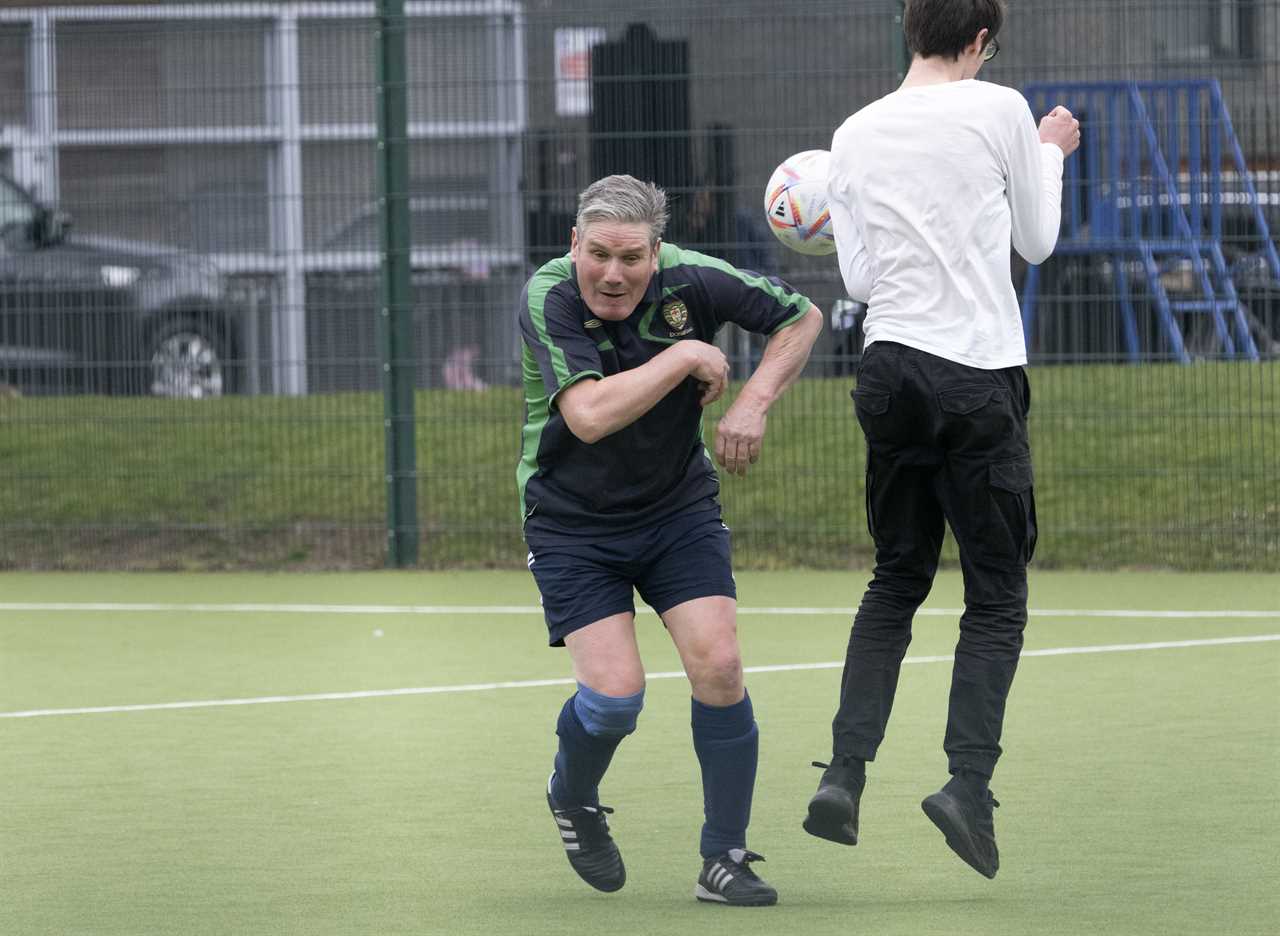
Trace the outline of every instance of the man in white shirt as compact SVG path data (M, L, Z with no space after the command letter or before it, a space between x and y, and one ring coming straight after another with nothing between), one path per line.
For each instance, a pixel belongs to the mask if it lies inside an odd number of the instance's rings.
M866 344L853 397L867 444L867 518L876 549L876 570L853 623L833 732L833 756L811 801L803 827L815 836L856 845L859 803L866 770L884 736L914 613L930 591L947 522L959 547L965 590L944 745L952 779L921 804L955 853L989 879L998 869L989 780L995 767L1006 701L1021 650L1027 603L1026 563L1032 558L1037 533L1026 419L1030 403L1024 337L1010 271L1010 246L1034 264L1051 254L1059 231L1062 163L1079 145L1079 123L1060 106L1036 124L1024 99L1014 90L974 80L983 63L996 54L1004 0L906 0L904 27L914 61L901 88L853 114L834 134L828 188L841 272L850 298L869 304L864 326Z

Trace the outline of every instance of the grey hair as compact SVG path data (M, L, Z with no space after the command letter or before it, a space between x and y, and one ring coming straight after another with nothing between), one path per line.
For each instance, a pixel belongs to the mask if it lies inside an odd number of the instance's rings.
M589 223L600 221L646 224L649 228L651 247L661 238L669 218L666 193L651 182L643 182L629 175L611 175L595 181L579 194L576 224L580 234Z

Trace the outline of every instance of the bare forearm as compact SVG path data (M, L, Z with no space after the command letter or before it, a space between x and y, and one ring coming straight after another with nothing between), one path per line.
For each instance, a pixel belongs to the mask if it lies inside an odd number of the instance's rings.
M771 336L767 344L759 366L738 395L737 404L748 405L765 413L772 404L800 375L809 357L812 348L822 328L823 314L816 306L812 306L805 317Z
M559 405L572 432L585 442L591 444L635 422L690 375L690 361L676 344L659 354L642 366L598 380L584 381L565 390Z

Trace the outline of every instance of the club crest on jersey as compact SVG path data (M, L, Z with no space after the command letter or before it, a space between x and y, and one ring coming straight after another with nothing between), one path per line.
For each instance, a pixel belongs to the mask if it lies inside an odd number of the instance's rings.
M689 313L686 305L680 299L665 304L662 308L663 318L671 329L673 336L683 336L691 333L693 329L688 325Z

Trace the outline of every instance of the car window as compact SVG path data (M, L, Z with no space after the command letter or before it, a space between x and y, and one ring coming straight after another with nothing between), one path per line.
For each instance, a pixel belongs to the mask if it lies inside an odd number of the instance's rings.
M462 241L483 240L490 238L490 219L488 201L483 196L446 195L435 197L413 197L410 204L411 242L414 247L443 245ZM381 220L376 209L371 209L349 223L325 243L326 248L332 250L375 250L379 249Z
M376 250L378 246L377 216L366 216L351 223L336 235L329 239L325 246L330 249L343 250Z

